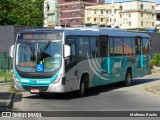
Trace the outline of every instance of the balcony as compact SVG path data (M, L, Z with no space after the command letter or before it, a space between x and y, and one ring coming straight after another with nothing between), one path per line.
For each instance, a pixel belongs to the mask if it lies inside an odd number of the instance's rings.
M126 10L120 10L120 13L135 12L142 12L151 13L155 13L157 11L150 9L128 9Z
M72 2L86 2L97 3L97 0L58 0L59 5L60 4L63 4L67 2L67 3ZM104 3L104 1L99 1L99 3Z
M61 14L60 19L66 19L73 18L80 17L84 18L84 15L82 14L79 14L75 15L62 15Z

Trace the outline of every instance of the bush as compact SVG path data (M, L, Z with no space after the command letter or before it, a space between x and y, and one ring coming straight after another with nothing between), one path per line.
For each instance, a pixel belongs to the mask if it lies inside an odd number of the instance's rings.
M150 67L155 66L160 66L160 53L154 53L153 56L153 60L152 58L150 62L151 64L149 65L153 65Z

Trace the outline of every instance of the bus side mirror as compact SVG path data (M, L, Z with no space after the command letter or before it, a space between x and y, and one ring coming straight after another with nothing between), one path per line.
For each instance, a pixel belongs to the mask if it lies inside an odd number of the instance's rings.
M9 55L12 59L13 58L14 52L14 45L11 45L9 51Z
M69 45L65 45L64 48L64 56L65 58L70 56L71 54L71 49Z

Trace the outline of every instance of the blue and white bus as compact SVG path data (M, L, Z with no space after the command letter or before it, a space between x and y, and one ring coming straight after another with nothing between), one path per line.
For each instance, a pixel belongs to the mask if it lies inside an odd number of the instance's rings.
M38 29L26 30L19 32L16 39L15 44L10 47L10 56L13 57L14 87L17 91L29 91L30 93L42 95L48 93L61 93L73 91L79 91L76 93L80 96L83 96L87 88L117 82L121 82L125 86L130 86L132 78L140 77L145 75L150 72L150 63L149 65L150 57L149 53L150 47L150 38L148 34L142 33L138 33L126 32L122 30L114 29L84 29L80 28L66 29L61 29L44 28Z

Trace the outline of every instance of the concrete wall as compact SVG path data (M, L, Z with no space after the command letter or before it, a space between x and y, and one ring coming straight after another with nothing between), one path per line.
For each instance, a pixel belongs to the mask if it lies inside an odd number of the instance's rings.
M36 27L22 26L16 26L9 25L5 26L0 26L0 52L9 52L9 48L13 43L14 45L14 41L16 40L17 33L22 30L27 29L38 28Z

